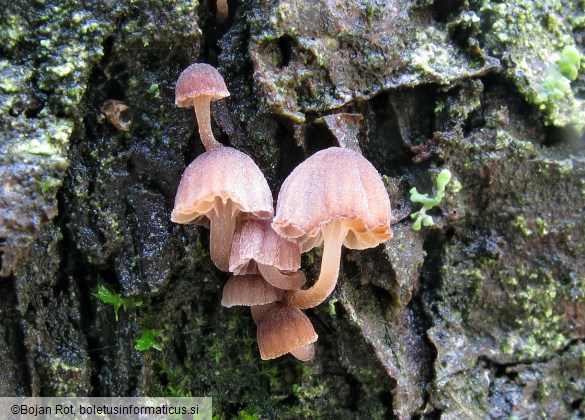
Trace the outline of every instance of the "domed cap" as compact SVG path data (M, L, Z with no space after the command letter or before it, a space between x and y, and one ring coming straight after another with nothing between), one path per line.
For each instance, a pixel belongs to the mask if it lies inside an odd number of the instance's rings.
M257 339L262 360L269 360L308 346L317 341L318 336L307 316L300 310L293 307L277 304L259 319L257 334Z
M283 292L266 282L262 276L257 274L250 274L246 275L233 275L224 286L221 305L225 307L240 306L252 306L269 304L278 300L282 297Z
M279 194L276 215L272 225L277 233L299 244L301 251L305 252L324 242L323 253L319 278L310 289L287 292L283 299L286 304L304 309L313 307L324 301L334 289L339 272L342 245L354 249L362 249L374 247L392 237L390 223L391 213L389 197L380 176L371 163L358 153L347 149L334 147L316 153L298 166L286 179Z
M216 209L218 203L224 203L233 202L236 211L249 213L260 219L270 219L273 214L273 203L271 191L264 176L259 168L249 156L231 147L221 147L201 154L187 167L182 176L175 199L175 205L171 215L171 221L178 223L184 223L207 224L202 219L208 216L210 212Z
M234 148L222 147L205 152L199 156L188 166L184 172L177 191L174 208L171 214L171 221L178 223L192 223L210 226L211 232L210 246L212 259L220 269L227 271L229 264L229 254L238 216L242 213L261 219L270 219L273 214L272 195L264 175L250 157Z
M223 78L216 68L206 63L193 63L180 74L176 84L175 95L175 105L181 107L189 107L193 106L193 99L199 97L204 96L212 100L222 99L230 95Z
M300 249L296 244L280 236L272 229L270 220L258 220L250 219L242 222L235 232L231 250L229 270L236 274L253 273L259 271L268 283L281 289L299 289L305 283L306 279L303 273L299 271L301 266Z
M322 228L334 221L342 221L348 229L342 244L351 249L363 249L373 247L391 238L392 234L390 224L391 211L389 197L381 178L374 166L360 154L348 149L333 147L314 154L296 168L285 181L279 193L273 227L279 234L299 244L303 253L322 243Z

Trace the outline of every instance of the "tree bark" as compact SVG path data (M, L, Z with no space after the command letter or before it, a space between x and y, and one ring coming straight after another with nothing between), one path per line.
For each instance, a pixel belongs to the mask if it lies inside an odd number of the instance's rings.
M578 2L561 1L539 6L528 0L508 2L346 2L295 0L230 3L229 16L224 23L216 22L214 5L187 0L150 1L16 2L9 3L0 26L0 282L0 395L154 396L175 394L213 397L215 413L230 418L245 413L267 418L346 416L351 418L470 417L530 417L535 411L554 418L585 417L585 250L584 69L571 81L560 64L565 46L573 45L583 54L583 30ZM201 227L173 224L169 218L182 170L202 151L192 110L174 107L174 85L179 73L192 62L209 62L223 74L232 96L211 105L215 138L249 154L263 171L276 198L281 183L297 164L318 150L335 145L357 147L382 174L393 206L394 238L381 247L366 251L343 250L339 283L330 300L307 313L319 334L314 361L303 363L289 356L272 361L260 361L254 324L247 309L220 307L222 288L229 275L216 269L209 258L209 232ZM414 232L409 214L420 209L408 199L411 188L434 195L434 178L443 167L454 174L442 203L430 212L435 224ZM96 296L100 284L126 298L116 320L114 308ZM143 330L156 330L161 349L136 350L135 345ZM320 249L304 255L303 268L309 279L318 276ZM109 113L104 104L113 99L129 105L123 116Z

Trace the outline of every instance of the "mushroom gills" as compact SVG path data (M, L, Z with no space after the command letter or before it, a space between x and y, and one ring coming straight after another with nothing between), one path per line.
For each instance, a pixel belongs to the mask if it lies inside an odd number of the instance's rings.
M306 283L306 276L301 270L286 274L283 273L274 266L262 264L257 264L259 272L263 276L265 280L273 286L283 290L296 290L301 288Z
M223 271L229 271L229 260L232 241L236 227L236 208L235 203L229 199L225 201L219 198L215 198L216 206L207 214L210 221L210 256L216 267Z
M265 305L279 300L282 296L282 291L269 284L259 274L252 274L250 275L233 275L224 286L221 305L225 307L240 306L248 306Z

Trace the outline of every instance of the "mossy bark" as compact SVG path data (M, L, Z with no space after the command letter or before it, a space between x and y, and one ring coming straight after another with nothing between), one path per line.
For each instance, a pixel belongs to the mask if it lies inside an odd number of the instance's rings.
M583 55L585 30L582 1L514 2L369 1L350 2L291 0L230 3L230 16L223 24L215 20L214 4L189 0L96 2L16 1L9 4L0 21L0 294L0 395L182 395L213 396L215 412L226 419L245 413L266 418L345 416L352 418L413 417L529 417L536 412L555 418L585 417L585 139L583 135L585 79L583 68L562 97L548 93L544 78L550 76L564 46L575 45ZM209 257L209 233L204 228L170 223L170 213L182 170L202 151L192 111L174 107L174 82L183 69L196 60L215 64L224 76L232 96L212 105L215 137L251 155L264 172L275 197L286 175L309 154L338 143L357 145L383 176L393 205L394 239L373 250L343 252L339 284L330 300L308 312L319 335L315 360L304 364L289 357L261 362L255 340L255 327L247 309L220 307L222 287L228 276L214 268ZM417 209L407 194L413 186L432 195L434 178L441 168L449 168L454 177L439 208L430 211L436 225L414 232L408 215ZM113 308L94 296L100 283L126 297L140 298L143 306L121 309L117 322ZM113 99L125 102L129 131L118 130L102 105ZM156 329L162 350L137 351L136 340L144 329ZM318 275L320 249L303 255L303 268L310 279ZM329 129L322 117L333 114L352 115L349 128Z

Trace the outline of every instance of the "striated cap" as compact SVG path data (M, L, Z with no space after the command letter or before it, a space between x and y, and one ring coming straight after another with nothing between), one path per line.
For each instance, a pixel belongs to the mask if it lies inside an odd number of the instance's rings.
M251 274L247 275L232 275L224 287L221 305L225 307L240 306L252 306L269 304L278 300L282 297L283 292L266 282L263 277L257 274Z
M219 269L228 271L232 241L239 217L242 214L262 219L270 219L273 215L272 195L264 175L250 157L235 149L228 147L219 147L208 151L197 157L186 169L181 179L176 195L174 208L171 214L171 221L178 223L188 223L201 224L210 228L210 252L212 260Z
M272 229L270 220L258 220L250 219L241 223L235 232L231 250L229 271L238 274L254 273L258 271L269 283L278 288L290 290L302 287L306 280L304 273L297 271L301 268L300 249L296 244L280 236Z
M199 97L205 96L213 100L221 99L230 95L223 78L219 72L211 65L204 63L193 63L180 74L176 84L175 94L175 104L180 107L188 107L193 106L193 99Z
M181 179L175 199L175 205L171 215L171 221L178 223L190 223L207 225L210 212L217 210L219 204L233 203L234 218L241 212L249 213L260 219L270 219L273 214L272 194L264 176L258 167L249 156L228 146L208 151L197 157L186 169Z
M262 360L269 360L297 350L304 355L305 351L299 350L317 341L318 336L314 329L312 324L306 315L298 308L276 304L259 320L257 331L257 339Z
M287 177L279 193L276 212L272 226L278 234L298 243L303 253L322 243L321 228L335 221L342 222L347 233L342 244L351 249L363 249L376 246L392 237L390 224L391 212L389 196L379 174L372 164L358 153L348 149L333 147L316 153L302 163Z

